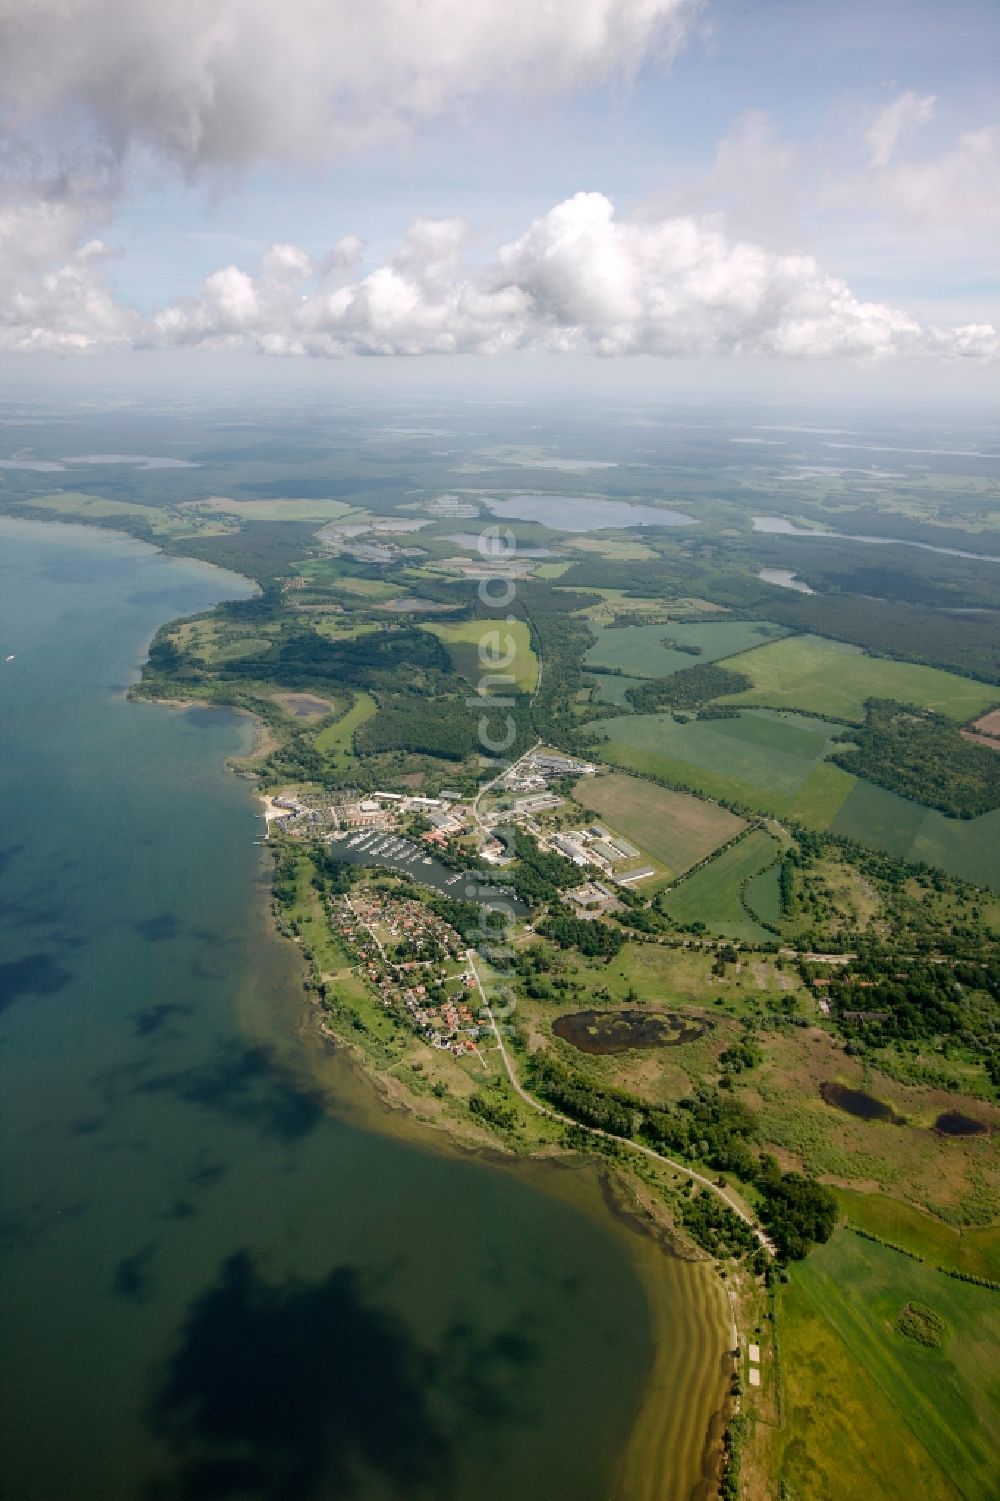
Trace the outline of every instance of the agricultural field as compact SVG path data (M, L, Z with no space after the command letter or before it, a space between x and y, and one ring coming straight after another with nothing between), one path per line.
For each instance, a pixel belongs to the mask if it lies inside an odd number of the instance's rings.
M937 866L964 879L1000 892L1000 809L973 819L955 819L859 779L828 825L829 831L885 850L901 859Z
M586 680L593 684L595 690L592 700L588 691L587 700L616 706L628 712L630 706L626 694L631 687L640 687L647 680L618 674L601 674L590 677Z
M31 509L49 513L54 517L86 523L109 524L120 523L123 530L148 528L154 539L162 542L189 537L219 534L228 529L223 518L206 523L162 507L112 499L81 492L66 491L35 498L26 503Z
M1000 1227L977 1228L955 1227L900 1200L884 1195L841 1189L837 1194L842 1212L850 1222L921 1257L935 1266L993 1280L1000 1278Z
M740 832L744 821L715 804L620 773L581 778L573 794L576 801L605 820L659 866L667 878L674 878Z
M996 702L998 689L936 668L866 656L859 648L816 636L804 635L787 638L726 659L723 666L751 677L754 687L723 700L737 704L761 704L783 706L852 721L864 720L864 702L869 698L891 699L933 710L963 722L979 715Z
M694 787L710 795L748 803L771 813L791 815L797 796L809 796L808 781L817 770L836 773L832 783L843 782L842 802L856 780L835 766L824 767L824 758L833 748L836 729L820 720L796 714L754 709L731 719L688 720L679 724L671 714L627 715L594 722L593 731L608 742L601 750L602 758Z
M597 640L584 657L584 668L614 668L631 677L648 678L668 676L698 663L712 662L754 649L785 636L786 629L766 621L718 621L705 623L676 623L597 628Z
M736 719L675 721L671 714L627 715L594 722L592 728L605 742L598 751L602 760L697 789L707 795L742 804L878 848L903 859L931 864L993 890L1000 890L1000 809L970 820L954 819L863 780L823 759L834 747L835 726L803 715L763 710L746 710Z
M265 521L291 521L324 523L342 519L356 509L345 502L333 499L288 498L243 500L224 497L215 497L209 500L188 503L191 510L203 514L220 514L235 517L244 522Z
M686 924L702 921L710 933L752 942L767 942L775 937L756 918L760 915L773 922L779 914L776 860L782 850L777 840L764 830L756 829L681 882L666 895L665 907L675 922ZM758 906L749 910L752 885Z
M513 676L516 690L525 693L533 693L538 679L538 662L530 641L529 627L525 621L503 622L498 625L480 619L455 622L421 622L421 628L437 636L449 652L455 671L475 684L487 674L496 671ZM490 642L489 651L496 647L502 659L509 650L508 636L513 639L514 660L501 670L484 666L480 658L480 644L485 638ZM499 643L494 637L496 630L500 632Z
M377 706L373 698L368 694L362 692L357 695L354 702L345 715L323 730L316 737L315 742L316 748L325 754L344 754L349 756L354 754L354 734L357 728L376 713Z
M786 1428L775 1438L780 1475L789 1494L817 1501L867 1501L872 1495L892 1501L985 1501L995 1495L995 1458L1000 1440L1000 1396L997 1355L1000 1344L1000 1299L995 1292L966 1284L842 1228L804 1262L795 1264L780 1298L779 1322ZM941 1322L940 1345L927 1345L896 1331L898 1316L909 1302L930 1309Z

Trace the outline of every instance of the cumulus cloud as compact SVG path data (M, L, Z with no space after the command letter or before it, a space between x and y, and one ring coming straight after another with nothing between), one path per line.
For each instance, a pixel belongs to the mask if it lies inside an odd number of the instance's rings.
M3 57L6 126L17 131L61 119L122 157L134 146L147 147L185 170L242 168L263 160L328 158L404 134L421 121L459 111L475 95L498 91L554 94L630 71L651 56L670 56L681 43L702 0L440 0L168 0L0 0L0 53Z
M907 90L880 110L871 121L866 134L869 148L869 165L876 169L888 166L901 142L921 125L928 122L933 116L937 100L935 95L919 96L915 91Z
M82 184L64 185L59 193L47 196L31 186L8 192L0 209L0 351L74 353L129 343L138 329L136 315L116 301L105 283L104 270L111 253L102 240L90 233L102 214L102 204Z
M232 265L209 276L198 297L163 310L150 321L143 336L148 343L334 357L346 355L491 354L519 350L625 356L776 355L811 359L908 355L994 359L1000 355L1000 336L989 324L953 329L926 328L897 307L860 299L808 255L776 253L752 243L728 238L715 223L686 216L619 220L609 199L598 193L581 193L555 206L478 270L468 270L462 257L467 228L461 221L421 221L411 227L397 255L364 275L349 275L337 253L320 266L292 246L273 247L254 274Z

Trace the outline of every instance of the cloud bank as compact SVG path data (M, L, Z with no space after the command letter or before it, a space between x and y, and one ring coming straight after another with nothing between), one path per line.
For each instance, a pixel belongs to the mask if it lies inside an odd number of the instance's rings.
M139 146L189 171L243 168L262 161L327 159L405 134L416 124L459 111L474 96L495 93L555 94L633 71L643 60L676 52L701 4L696 0L442 0L117 0L0 0L0 55L4 60L5 128L22 132L61 121L82 141L122 158Z
M948 329L922 325L898 307L861 300L809 255L779 253L726 236L714 221L686 217L618 219L610 200L598 193L581 193L558 204L479 266L468 265L469 227L461 220L419 221L410 227L397 254L372 270L359 270L361 243L351 236L339 242L321 264L293 244L273 245L252 272L232 264L208 276L199 294L142 319L117 306L102 288L100 242L87 246L38 282L25 252L24 279L35 286L13 297L0 327L0 347L10 350L74 350L132 344L148 347L192 347L333 358L355 355L499 354L519 351L609 356L650 355L665 357L765 355L809 359L915 356L996 359L1000 351L998 331L986 323ZM57 251L72 238L73 224L27 207L12 238L23 247L28 234Z

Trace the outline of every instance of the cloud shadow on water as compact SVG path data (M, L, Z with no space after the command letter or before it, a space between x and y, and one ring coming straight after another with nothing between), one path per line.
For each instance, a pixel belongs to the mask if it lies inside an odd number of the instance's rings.
M309 1095L290 1088L275 1071L265 1051L233 1043L221 1044L214 1059L192 1067L149 1075L134 1086L136 1094L170 1094L205 1111L217 1112L253 1126L266 1136L292 1142L304 1137L324 1118L321 1104Z
M55 962L49 953L36 952L21 959L0 964L0 1012L4 1011L17 1000L30 995L47 996L60 992L70 984L72 976L67 970Z
M149 1411L150 1429L171 1451L171 1470L147 1487L148 1501L316 1501L377 1495L407 1501L445 1501L456 1494L456 1458L473 1416L501 1423L515 1419L510 1403L489 1401L534 1355L530 1344L512 1331L480 1343L467 1325L454 1325L437 1352L421 1347L398 1316L372 1302L356 1269L342 1265L314 1284L292 1279L277 1284L267 1281L247 1251L225 1260L216 1283L190 1305L178 1349L160 1377ZM466 1381L475 1370L475 1393L467 1394Z

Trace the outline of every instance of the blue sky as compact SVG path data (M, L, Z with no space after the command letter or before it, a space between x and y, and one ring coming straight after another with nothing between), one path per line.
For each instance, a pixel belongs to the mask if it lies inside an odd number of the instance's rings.
M0 0L0 40L20 79L6 110L8 171L16 212L0 228L15 296L0 313L0 347L29 353L159 346L318 355L535 352L713 358L962 360L988 373L1000 350L1000 98L1000 7L995 0L743 0L431 0L378 0L363 10L345 0L285 0L286 36L274 31L266 0L180 0L163 18L123 0ZM399 251L413 221L462 221L463 229L428 233ZM272 245L297 247L265 262Z

